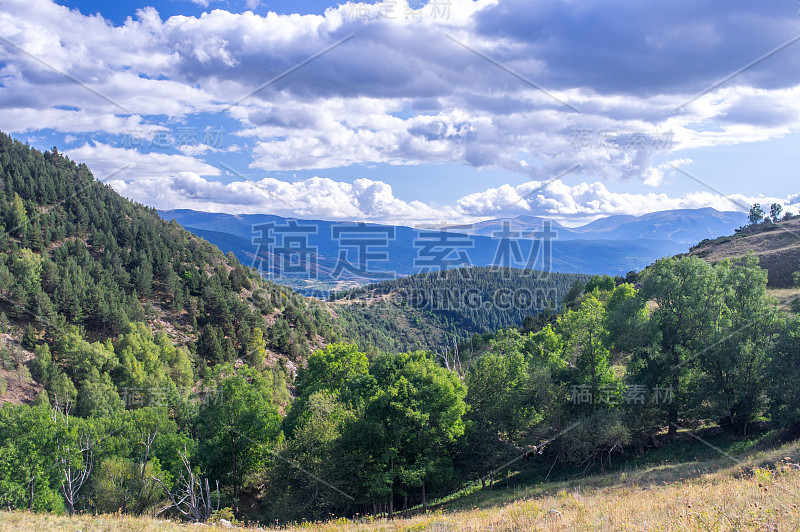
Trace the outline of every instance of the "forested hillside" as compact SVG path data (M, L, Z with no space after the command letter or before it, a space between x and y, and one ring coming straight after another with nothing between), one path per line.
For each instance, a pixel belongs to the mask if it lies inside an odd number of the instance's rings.
M181 385L191 385L207 366L240 359L248 360L267 349L298 359L333 336L329 315L323 308L281 286L263 281L256 273L242 266L232 254L224 257L218 249L172 223L163 222L153 209L129 202L93 177L88 168L59 154L56 149L42 154L0 133L0 214L0 305L3 327L24 330L23 344L2 346L5 360L10 358L9 350L51 349L52 365L37 375L50 392L66 375L77 390L109 383L141 383L137 373L157 371L143 360L128 360L119 349L130 335L147 335L143 331L155 330L165 337L154 341L177 351L154 365L164 365L167 373L182 372ZM72 358L89 346L97 352L86 374L75 373ZM14 358L25 359L24 353L17 352Z
M422 348L438 350L466 340L476 334L490 333L502 328L522 326L524 318L535 316L546 310L557 311L570 289L577 283L587 283L589 275L554 273L510 268L472 267L418 274L368 285L331 295L338 320L352 337L362 340L365 345L387 350L405 350Z

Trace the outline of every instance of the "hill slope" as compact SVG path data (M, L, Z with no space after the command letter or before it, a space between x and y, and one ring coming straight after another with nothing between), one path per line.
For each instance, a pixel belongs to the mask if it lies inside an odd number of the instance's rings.
M473 335L493 332L501 328L521 326L526 316L535 316L547 308L560 309L564 297L576 281L587 282L589 275L556 273L544 274L538 271L504 268L472 267L438 272L425 273L368 285L331 295L332 305L342 329L365 344L389 351L416 349L437 350L468 339Z
M278 356L302 357L333 335L328 312L315 301L301 297L285 287L264 281L256 272L241 265L234 255L223 255L218 248L181 228L177 223L163 221L154 209L130 202L94 178L85 164L77 164L53 150L41 153L0 132L0 311L9 324L0 324L0 350L5 360L12 351L19 365L30 361L35 346L44 342L55 347L60 337L74 333L91 341L117 340L135 322L145 322L153 331L163 331L173 344L187 348L196 367L246 357L252 346L254 331L259 328L266 348ZM15 401L30 400L35 388L25 387L21 378L10 390ZM58 361L63 370L70 370L68 360ZM54 359L65 356L56 349Z
M692 247L688 254L700 257L712 263L716 263L726 259L737 260L752 252L760 259L760 266L768 271L768 286L775 288L793 287L793 273L800 270L800 216L776 224L768 222L749 227L733 235L703 241Z
M800 516L797 510L796 495L800 489L800 473L792 464L800 455L798 444L794 443L754 456L721 456L715 460L665 465L537 486L477 493L463 502L457 501L427 514L416 513L392 520L370 518L309 523L286 527L281 530L323 531L328 532L498 530L648 530L797 530L800 526ZM145 532L186 530L186 525L159 519L114 515L65 517L16 511L0 513L0 529L31 531L48 530L65 531L101 529L111 531L139 530ZM241 530L264 530L256 527L248 527Z

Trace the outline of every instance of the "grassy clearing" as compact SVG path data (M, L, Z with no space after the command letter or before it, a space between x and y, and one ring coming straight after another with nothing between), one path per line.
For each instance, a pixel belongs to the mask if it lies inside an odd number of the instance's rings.
M715 458L674 464L640 465L625 471L559 481L516 489L473 492L441 505L435 512L392 521L381 519L355 521L343 519L324 523L306 523L282 529L297 532L410 531L555 530L800 530L800 471L790 465L800 461L800 441L765 452L751 452L739 457L721 455L713 450ZM115 531L164 531L190 528L200 530L222 528L180 524L163 520L120 516L79 516L73 517L29 514L24 512L0 512L0 530ZM681 446L665 450L664 458L680 452Z
M782 311L789 312L791 309L791 302L800 296L800 288L770 288L767 293L778 301L779 307Z

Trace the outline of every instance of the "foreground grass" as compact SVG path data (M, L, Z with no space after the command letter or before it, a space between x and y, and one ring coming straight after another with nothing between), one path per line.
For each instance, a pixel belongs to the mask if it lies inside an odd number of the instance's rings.
M769 531L800 530L800 471L791 466L800 460L800 443L796 442L771 451L756 453L743 458L722 456L714 460L668 465L546 484L515 490L475 493L430 513L392 521L382 519L355 521L343 519L325 523L306 523L283 529L295 532L412 531L555 530L760 530ZM186 529L187 525L161 520L120 516L79 516L73 517L29 514L24 512L0 512L0 530L162 531ZM210 528L189 525L193 529L206 531ZM471 501L476 507L463 507Z

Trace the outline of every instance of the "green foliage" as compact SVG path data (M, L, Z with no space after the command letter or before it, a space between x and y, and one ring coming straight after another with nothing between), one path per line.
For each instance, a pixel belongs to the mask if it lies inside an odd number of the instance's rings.
M569 310L558 320L558 329L564 340L564 353L567 359L574 368L571 380L574 385L588 385L593 397L600 397L600 388L607 388L617 384L610 367L610 352L608 348L608 335L605 324L606 315L604 306L594 295L590 295L576 310Z
M154 209L130 202L93 178L86 165L79 165L55 151L42 153L0 133L0 172L4 193L0 194L0 223L11 230L13 237L0 240L0 292L17 304L9 310L15 318L27 321L32 315L45 319L51 342L67 331L65 325L76 325L99 337L115 336L126 330L129 321L144 321L146 307L174 326L182 326L178 311L188 309L190 320L201 326L214 326L223 349L211 351L212 363L245 355L250 342L250 331L259 326L265 331L264 317L279 307L297 332L293 344L281 346L303 355L307 354L307 339L319 334L326 338L332 334L328 315L315 310L316 304L274 284L263 281L256 272L243 267L233 255L224 256L218 249L183 230L176 224L162 221ZM25 344L32 349L29 336ZM244 290L250 290L250 302ZM271 347L282 350L276 342Z
M749 224L754 225L760 223L765 217L765 213L759 203L755 203L751 206L748 217Z
M615 286L614 278L608 275L601 275L603 276L595 275L586 284L584 288L584 292L589 293L593 292L595 290L604 291L608 292L614 290Z
M62 512L64 507L57 486L57 472L53 466L56 460L56 449L54 442L58 429L48 410L43 408L12 405L7 403L0 410L0 494L3 506L10 508L24 508L37 511Z
M770 213L769 217L773 223L778 223L781 219L781 214L784 208L780 204L776 203L772 203L770 207Z
M472 267L418 274L357 288L331 296L332 301L352 301L334 306L341 336L357 341L363 347L385 351L398 352L468 341L473 334L482 334L509 327L522 325L526 317L538 315L544 311L560 309L570 287L576 284L582 285L589 277L585 275L541 272L508 268ZM365 303L372 298L380 298L377 302Z
M696 258L662 259L643 272L623 277L563 275L504 269L474 268L418 275L349 291L328 307L267 281L146 207L128 202L56 151L40 153L0 133L0 223L11 231L0 234L0 294L7 302L0 313L0 332L11 332L12 342L0 341L3 369L26 383L31 378L44 387L31 406L4 405L0 410L0 504L10 509L152 513L167 497L153 476L175 491L186 471L182 452L191 460L194 475L221 487L226 506L212 519L303 520L422 504L478 478L491 483L509 461L542 453L580 471L609 464L611 454L662 429L709 419L735 435L745 435L755 419L767 419L777 428L800 423L800 320L779 313L765 291L766 275L753 256L712 266ZM669 391L672 400L626 402L625 388ZM60 484L66 467L88 474L88 482L69 497ZM528 308L496 298L525 291L532 296ZM265 365L267 350L284 354L273 368ZM447 346L436 355L410 349L425 345ZM576 401L575 389L588 389L589 402ZM764 219L761 207L755 204L750 221ZM35 353L29 365L17 342ZM782 212L774 204L769 212L773 223ZM90 443L93 469L87 467L86 443Z
M260 470L271 456L272 449L282 440L281 417L272 399L273 391L268 380L258 371L244 366L234 373L229 365L221 365L216 367L214 373L205 383L207 394L197 416L197 431L200 447L200 457L205 469L212 477L223 481L232 488L231 496L236 505L244 476L247 472Z
M602 466L603 460L609 457L614 450L619 450L630 441L630 434L619 412L607 410L599 410L582 419L561 438L558 444L559 458L568 463L587 468L593 465L599 460Z
M148 509L154 507L163 500L165 495L160 485L152 480L153 476L159 477L163 475L161 471L157 460L150 460L142 471L141 465L129 459L113 456L104 459L100 462L94 475L92 487L94 504L98 512L105 513L142 513Z

